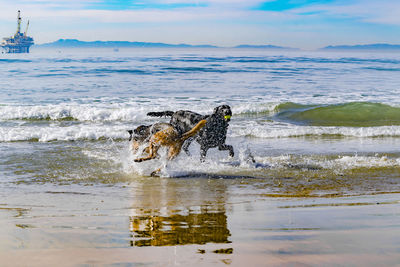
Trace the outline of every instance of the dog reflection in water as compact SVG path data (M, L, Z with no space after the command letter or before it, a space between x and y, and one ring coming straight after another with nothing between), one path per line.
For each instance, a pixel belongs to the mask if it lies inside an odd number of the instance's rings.
M170 124L164 124L162 129L154 133L149 137L148 146L143 150L149 155L145 157L134 159L135 162L141 162L153 159L158 156L158 150L162 147L167 147L168 151L167 156L167 160L171 160L175 158L180 152L183 144L185 140L196 135L206 123L206 120L200 120L190 131L186 132L181 135L175 127ZM160 168L150 174L153 176L162 169Z

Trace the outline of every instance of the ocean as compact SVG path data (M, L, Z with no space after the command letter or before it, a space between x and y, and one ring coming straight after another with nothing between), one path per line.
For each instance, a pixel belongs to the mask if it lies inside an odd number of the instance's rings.
M34 50L29 54L0 54L0 212L4 235L10 238L0 243L0 248L7 250L66 248L118 248L205 245L223 244L229 248L239 243L246 228L237 227L238 215L255 214L253 209L274 206L280 223L268 226L255 219L257 227L281 232L287 229L318 232L324 226L289 222L286 216L279 216L279 207L311 208L309 201L317 199L317 206L354 206L379 202L389 205L399 204L397 194L400 190L400 54L388 52L267 51L256 49L146 49L95 50ZM227 151L209 150L205 162L200 163L199 146L195 141L190 146L191 157L182 152L173 162L166 163L165 156L153 161L135 163L127 131L143 124L149 125L159 121L168 122L168 118L156 118L145 116L150 111L189 110L206 115L222 104L230 105L233 113L229 126L226 143L234 146L235 156L230 159ZM175 237L189 227L200 231ZM161 166L160 177L149 177L151 172ZM386 215L398 220L398 214L389 210ZM299 198L302 205L293 204L293 198ZM283 198L278 208L271 203ZM150 223L159 225L157 230L148 227ZM200 221L211 221L210 227Z

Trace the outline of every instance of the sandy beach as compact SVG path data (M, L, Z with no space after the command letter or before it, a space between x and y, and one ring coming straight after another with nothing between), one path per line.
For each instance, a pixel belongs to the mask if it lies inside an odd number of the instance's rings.
M245 179L173 178L135 178L129 182L111 186L47 186L47 191L31 185L27 186L23 199L13 195L3 196L0 205L0 234L2 238L0 245L2 266L246 266L374 266L378 265L395 266L399 261L399 194L385 194L332 197L269 197L262 194L262 181Z

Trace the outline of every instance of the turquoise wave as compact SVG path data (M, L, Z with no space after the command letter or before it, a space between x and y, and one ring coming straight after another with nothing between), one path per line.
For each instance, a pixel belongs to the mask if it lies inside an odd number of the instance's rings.
M400 107L394 107L386 104L366 102L354 102L331 105L303 105L289 102L278 105L275 109L275 119L289 121L299 124L317 126L337 126L362 127L400 125Z

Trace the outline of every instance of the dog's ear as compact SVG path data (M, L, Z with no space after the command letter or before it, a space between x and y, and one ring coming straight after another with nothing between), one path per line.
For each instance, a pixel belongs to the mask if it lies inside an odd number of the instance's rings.
M232 115L231 109L229 105L223 105L219 106L218 105L215 109L214 107L214 113L223 113L225 115Z
M218 113L220 109L221 106L218 106L214 108L213 113Z
M129 141L133 140L132 139L133 134L133 130L128 130L128 132L130 136L129 137Z

